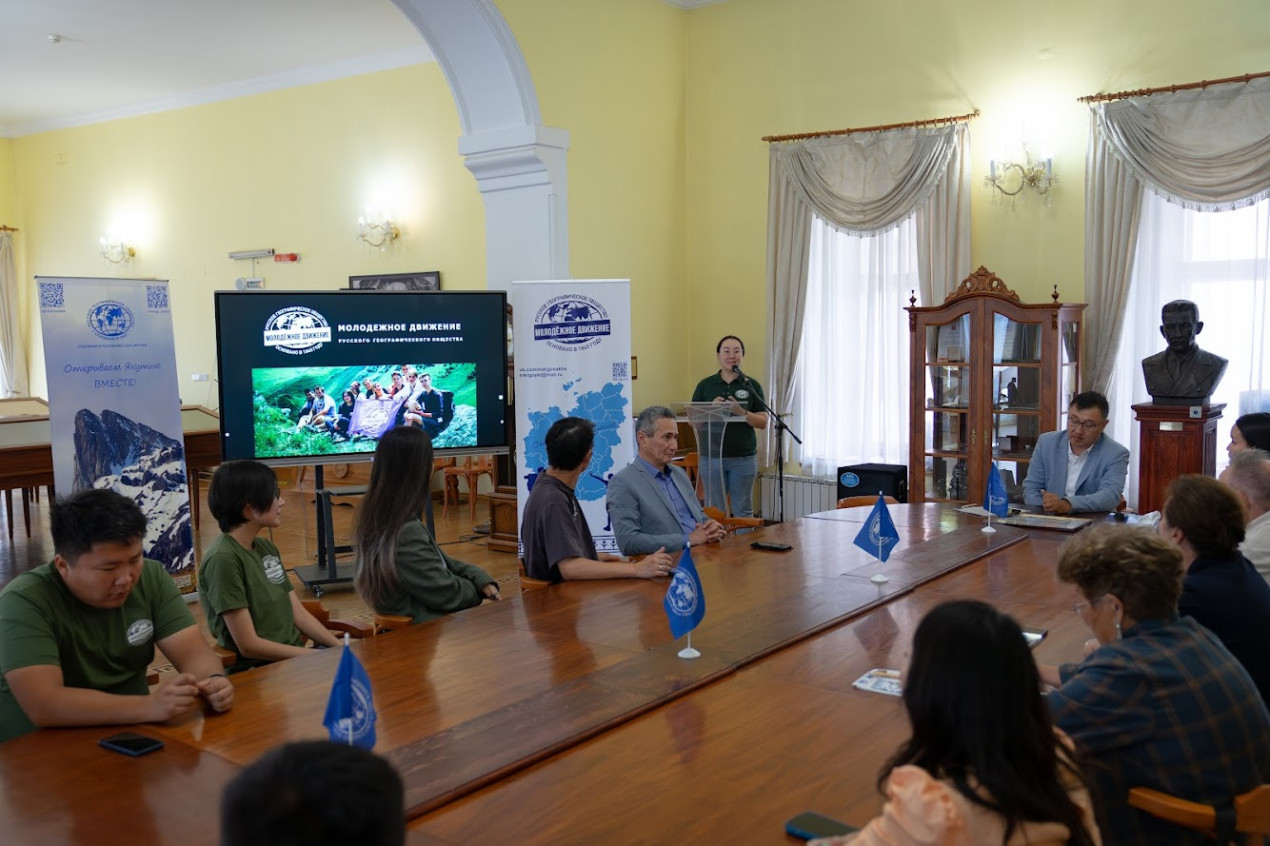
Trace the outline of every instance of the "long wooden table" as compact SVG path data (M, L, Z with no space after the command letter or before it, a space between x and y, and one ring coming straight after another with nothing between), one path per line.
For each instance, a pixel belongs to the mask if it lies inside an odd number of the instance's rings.
M1079 650L1079 621L1050 607L1052 552L1038 556L1026 533L1006 526L993 536L979 533L979 520L931 505L893 507L903 540L881 568L851 543L865 513L799 520L694 551L707 602L707 617L692 639L704 657L695 661L679 660L661 608L665 582L564 583L354 645L371 677L379 716L377 751L390 757L404 777L416 842L460 842L495 831L529 842L563 842L598 837L601 842L662 842L698 825L689 811L695 785L714 794L697 812L713 820L701 833L728 829L720 817L736 813L735 832L751 840L763 815L786 817L810 804L848 815L851 801L876 810L874 791L839 780L867 750L862 786L904 730L897 700L853 691L849 683L873 666L895 666L917 618L928 606L951 595L978 595L1020 613L1025 624L1072 630L1073 653ZM186 800L151 808L156 816L181 813L185 804L213 802L232 770L284 740L326 736L320 721L339 654L332 649L235 676L236 704L231 713L145 728L195 760L162 752L143 760L161 770L165 762L199 783ZM29 769L52 767L63 753L76 757L106 730L45 731L0 746L0 781L7 789ZM812 783L801 771L804 739L812 741L807 760L820 761L821 796L791 793L762 811L748 791L766 795L768 780ZM647 781L661 789L628 820L617 808ZM747 546L756 537L793 543L791 553L758 553ZM725 761L757 755L758 767L701 767L693 761ZM181 838L190 845L216 841L214 828ZM0 831L10 815L26 816L21 806L0 808ZM67 796L78 792L78 770L64 775ZM227 762L222 769L201 765L203 754ZM868 579L880 568L891 580L880 587Z

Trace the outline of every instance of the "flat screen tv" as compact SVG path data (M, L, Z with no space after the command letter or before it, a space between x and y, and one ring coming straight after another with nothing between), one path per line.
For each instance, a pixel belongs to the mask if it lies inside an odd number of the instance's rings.
M312 463L316 459L346 461L370 458L381 435L393 426L412 425L427 429L438 452L501 451L508 446L506 293L502 292L220 291L214 294L223 459L252 458L274 464Z

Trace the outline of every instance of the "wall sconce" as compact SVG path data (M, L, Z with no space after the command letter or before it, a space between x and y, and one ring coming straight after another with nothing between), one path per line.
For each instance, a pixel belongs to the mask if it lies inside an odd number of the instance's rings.
M384 249L395 239L399 237L399 228L383 213L369 214L358 218L358 239L373 247Z
M135 248L126 244L121 240L115 240L104 235L99 242L101 256L111 263L117 264L129 261L136 255Z
M990 174L985 179L985 185L1005 196L1014 197L1029 187L1046 198L1046 205L1050 204L1049 192L1059 179L1052 173L1052 157L1041 160L1034 160L1025 148L1025 163L1006 161L990 160Z

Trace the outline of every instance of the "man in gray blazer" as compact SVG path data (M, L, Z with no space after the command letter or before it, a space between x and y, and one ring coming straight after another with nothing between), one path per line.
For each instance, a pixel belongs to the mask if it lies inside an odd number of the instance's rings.
M1076 512L1110 512L1118 507L1124 488L1130 454L1126 448L1103 434L1108 420L1108 401L1100 393L1089 391L1077 395L1068 409L1068 423L1066 431L1049 432L1041 435L1034 450L1024 484L1024 500L1027 505L1043 507L1044 511L1057 514Z
M663 406L651 406L641 412L636 421L637 456L633 462L614 476L607 487L607 510L619 548L624 555L637 555L665 551L674 551L705 543L718 542L727 532L720 523L705 517L685 470L671 463L678 448L678 427L674 412Z

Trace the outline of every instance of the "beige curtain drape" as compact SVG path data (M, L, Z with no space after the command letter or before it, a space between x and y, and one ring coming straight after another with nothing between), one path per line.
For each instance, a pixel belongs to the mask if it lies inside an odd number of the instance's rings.
M0 397L27 396L29 389L24 341L20 331L18 296L12 232L0 230Z
M806 297L812 215L816 214L843 232L867 236L884 232L917 213L920 286L924 303L939 302L970 271L970 155L966 123L936 127L908 128L772 144L769 153L769 197L767 243L768 368L769 402L774 410L783 411L792 406ZM766 429L769 455L775 435L775 427Z
M1086 218L1085 287L1089 306L1085 322L1087 338L1085 387L1107 393L1122 332L1144 190L1150 190L1186 208L1214 211L1245 207L1270 196L1270 77L1092 105L1086 164Z

